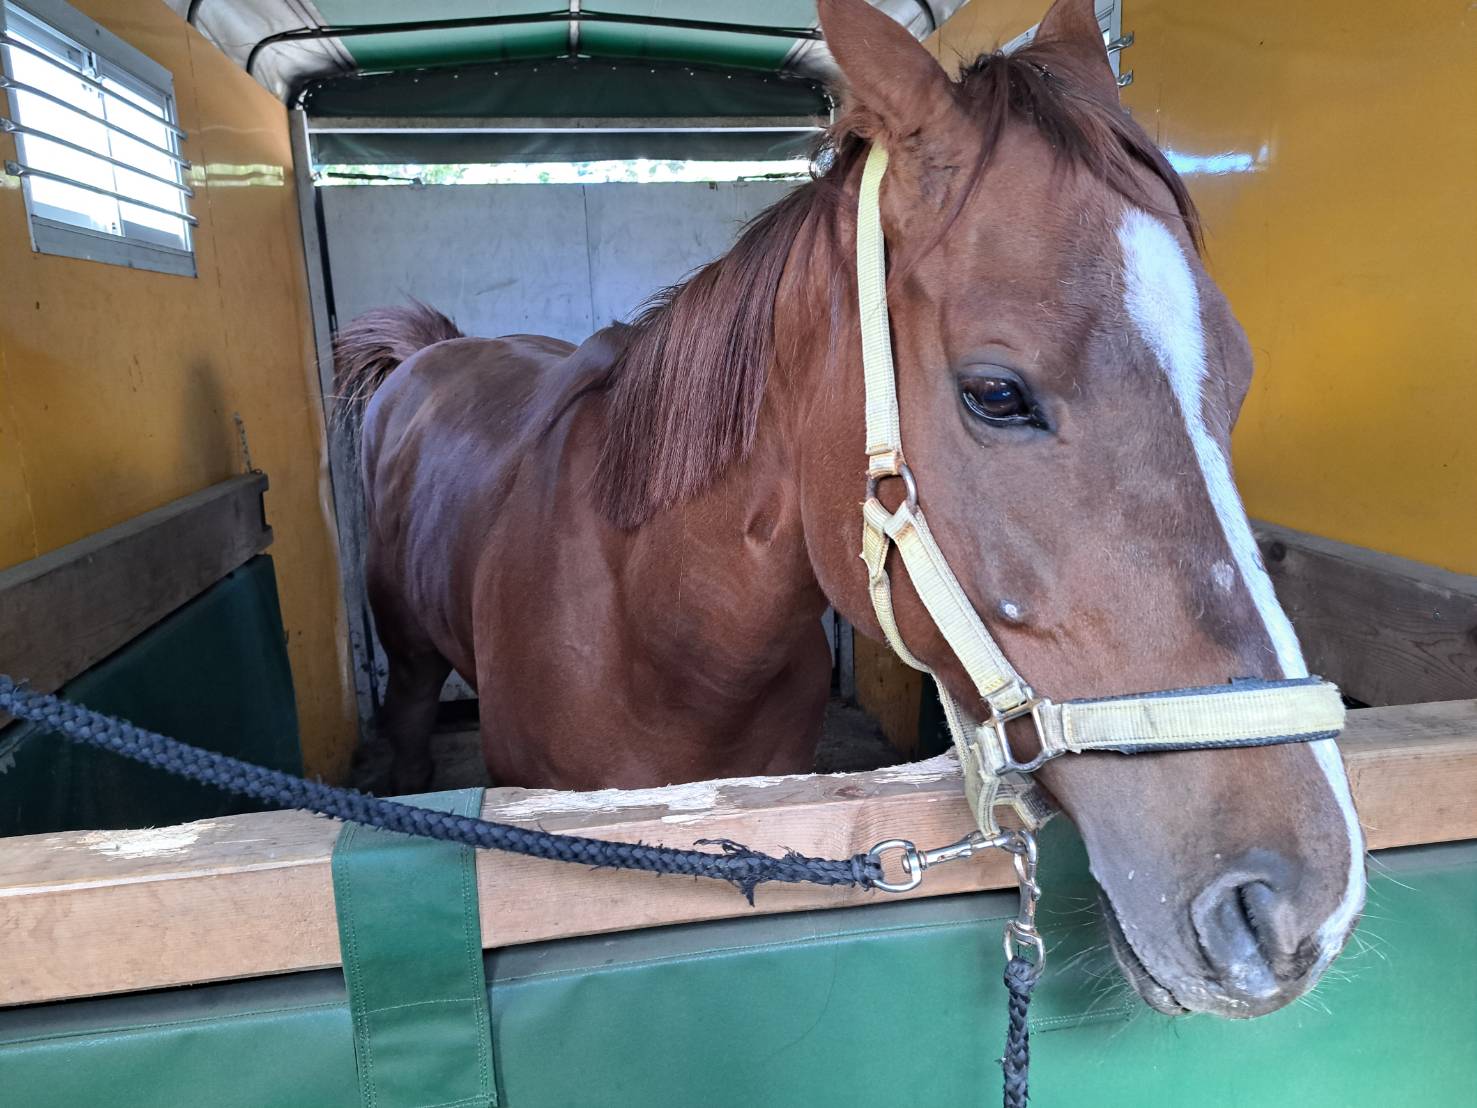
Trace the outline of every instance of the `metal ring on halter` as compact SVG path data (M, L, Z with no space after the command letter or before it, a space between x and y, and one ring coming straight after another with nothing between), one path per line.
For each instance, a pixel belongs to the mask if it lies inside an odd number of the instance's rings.
M918 490L916 481L910 468L905 462L899 462L896 475L904 481L906 496L905 505L911 510L916 510L918 506ZM868 475L867 493L868 499L877 499L878 486L881 480L894 474Z

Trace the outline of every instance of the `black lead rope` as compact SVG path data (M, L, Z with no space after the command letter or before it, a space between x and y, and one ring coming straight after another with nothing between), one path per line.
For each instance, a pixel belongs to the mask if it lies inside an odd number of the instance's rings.
M778 858L728 840L701 840L699 845L718 845L722 853L606 841L560 834L430 810L308 780L194 747L50 695L34 693L0 674L0 711L34 722L77 743L97 747L184 778L263 801L386 830L540 858L610 868L717 878L735 885L752 904L756 887L767 882L800 883L873 889L882 876L880 861L862 853L843 860L811 858L792 851Z
M777 858L728 840L699 840L699 845L718 845L720 853L599 840L549 832L421 808L307 780L195 747L51 695L31 691L0 674L0 711L35 723L78 744L95 747L196 782L269 803L386 830L546 859L609 868L716 878L733 884L753 904L755 888L766 882L805 883L873 889L884 878L879 860L867 853L840 860L812 858L792 851ZM1038 972L1034 964L1017 956L1008 963L1004 982L1010 995L1007 1047L1002 1062L1005 1081L1004 1108L1026 1107L1029 1054L1026 1012Z
M1004 1108L1027 1108L1029 1093L1028 1087L1030 1056L1029 1045L1028 1010L1032 992L1040 976L1039 965L1015 955L1008 961L1004 975L1004 982L1009 995L1007 1040L1002 1061L1004 1084Z

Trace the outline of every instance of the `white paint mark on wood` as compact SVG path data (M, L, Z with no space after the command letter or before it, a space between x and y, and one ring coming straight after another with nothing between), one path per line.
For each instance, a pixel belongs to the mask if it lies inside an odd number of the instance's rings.
M855 777L851 774L764 776L721 779L641 789L609 789L583 792L533 790L498 805L488 818L512 821L536 820L557 813L585 812L613 813L646 808L665 808L670 813L702 812L718 808L740 790L747 799L772 788L790 783ZM873 783L924 785L957 778L960 772L957 757L950 751L924 761L881 768L867 774ZM684 822L670 815L662 818L670 822Z
M81 836L81 842L90 850L101 855L130 860L182 854L200 838L201 833L213 825L207 821L176 826L130 830L102 830L87 832Z

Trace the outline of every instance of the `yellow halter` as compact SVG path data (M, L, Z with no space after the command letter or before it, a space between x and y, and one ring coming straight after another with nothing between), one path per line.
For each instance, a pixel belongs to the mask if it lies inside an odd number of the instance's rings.
M998 834L995 807L1012 806L1029 828L1044 822L1052 810L1026 775L1058 755L1095 751L1135 752L1267 745L1332 738L1343 728L1344 708L1336 686L1319 678L1235 682L1227 686L1180 689L1095 700L1056 702L1038 696L1009 663L969 601L927 525L919 504L918 485L903 455L887 305L885 244L880 221L879 190L888 162L886 149L874 142L864 168L858 205L857 268L866 406L868 496L863 506L862 552L875 614L891 647L905 663L934 677L965 776L968 794L979 828L988 835ZM908 650L895 623L886 560L894 544L929 615L968 674L987 710L984 721L971 719L931 670ZM1014 757L1006 729L1011 720L1031 719L1041 752L1027 763ZM889 512L876 495L878 483L889 476L903 479L907 498L896 512Z

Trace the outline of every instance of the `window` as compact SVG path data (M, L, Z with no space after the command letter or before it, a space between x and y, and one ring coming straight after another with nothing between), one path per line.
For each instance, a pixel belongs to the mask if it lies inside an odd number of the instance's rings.
M185 134L176 127L172 80L166 70L59 0L0 2L0 36L10 111L0 124L16 141L16 159L6 161L6 171L22 180L35 251L190 276L195 275L186 169L179 145Z

